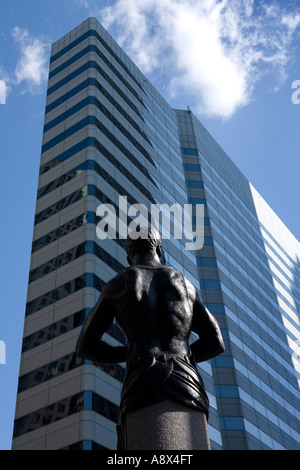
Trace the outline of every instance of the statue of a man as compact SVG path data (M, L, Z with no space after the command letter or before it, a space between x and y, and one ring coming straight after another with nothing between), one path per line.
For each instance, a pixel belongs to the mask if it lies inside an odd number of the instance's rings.
M203 382L196 368L196 363L208 360L224 352L224 344L218 324L200 299L194 286L179 272L171 267L164 266L160 261L163 255L159 233L152 229L146 229L146 235L142 228L140 238L134 239L128 236L126 244L127 257L130 267L123 270L105 285L98 302L86 319L77 342L77 354L96 363L127 363L125 378L122 389L120 407L120 422L118 426L118 449L132 450L199 449L210 449L207 429L208 410L209 404ZM128 338L128 346L114 347L104 342L101 337L116 319ZM194 343L189 344L191 330L200 337Z

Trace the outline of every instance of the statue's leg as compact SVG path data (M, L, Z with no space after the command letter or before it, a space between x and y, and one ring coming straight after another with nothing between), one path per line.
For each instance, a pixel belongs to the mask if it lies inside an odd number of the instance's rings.
M167 400L151 405L128 414L126 417L126 450L210 450L210 446L208 432L206 414L201 411L178 403L171 400Z

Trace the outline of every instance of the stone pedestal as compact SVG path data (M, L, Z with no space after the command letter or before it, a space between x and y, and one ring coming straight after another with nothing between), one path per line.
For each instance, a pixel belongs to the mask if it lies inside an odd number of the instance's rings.
M127 443L126 450L210 450L207 422L204 412L182 405L171 400L166 400L159 403L144 408L128 414L126 418L125 431Z

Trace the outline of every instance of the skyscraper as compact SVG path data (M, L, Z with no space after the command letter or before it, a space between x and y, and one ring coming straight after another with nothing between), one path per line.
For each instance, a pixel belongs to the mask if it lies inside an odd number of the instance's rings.
M84 318L95 304L104 284L127 264L121 228L128 224L127 209L141 203L150 211L151 204L164 207L204 204L204 246L200 251L186 250L185 240L173 237L163 240L166 262L184 273L201 293L204 302L219 321L226 344L226 352L212 361L199 364L199 371L204 380L210 403L209 433L213 449L299 448L299 389L292 354L298 340L299 276L299 244L287 230L191 112L171 108L96 19L91 18L52 45L32 249L12 449L114 449L116 444L116 426L121 385L124 375L124 364L96 366L75 356L75 344ZM119 208L117 229L115 238L100 239L96 230L100 219L98 207L104 204ZM115 323L105 338L112 344L124 343L125 339L119 326Z
M294 237L193 114L186 111L177 111L181 145L190 203L204 203L206 207L206 232L213 247L212 259L216 261L218 275L214 278L217 285L213 285L215 307L210 307L220 324L226 345L225 353L211 361L212 366L224 449L300 449L299 418L299 262L300 257L299 243ZM211 271L201 249L199 253L198 264L201 278L207 279Z

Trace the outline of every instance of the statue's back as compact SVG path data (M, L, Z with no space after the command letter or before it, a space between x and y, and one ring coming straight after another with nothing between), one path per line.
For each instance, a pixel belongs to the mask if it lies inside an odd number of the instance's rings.
M143 344L156 344L165 351L170 341L187 342L189 337L192 319L192 311L185 282L183 275L172 268L163 266L154 268L142 266L134 266L123 271L126 285L126 299L122 309L119 313L117 319L123 329L127 335L130 343L143 342Z

